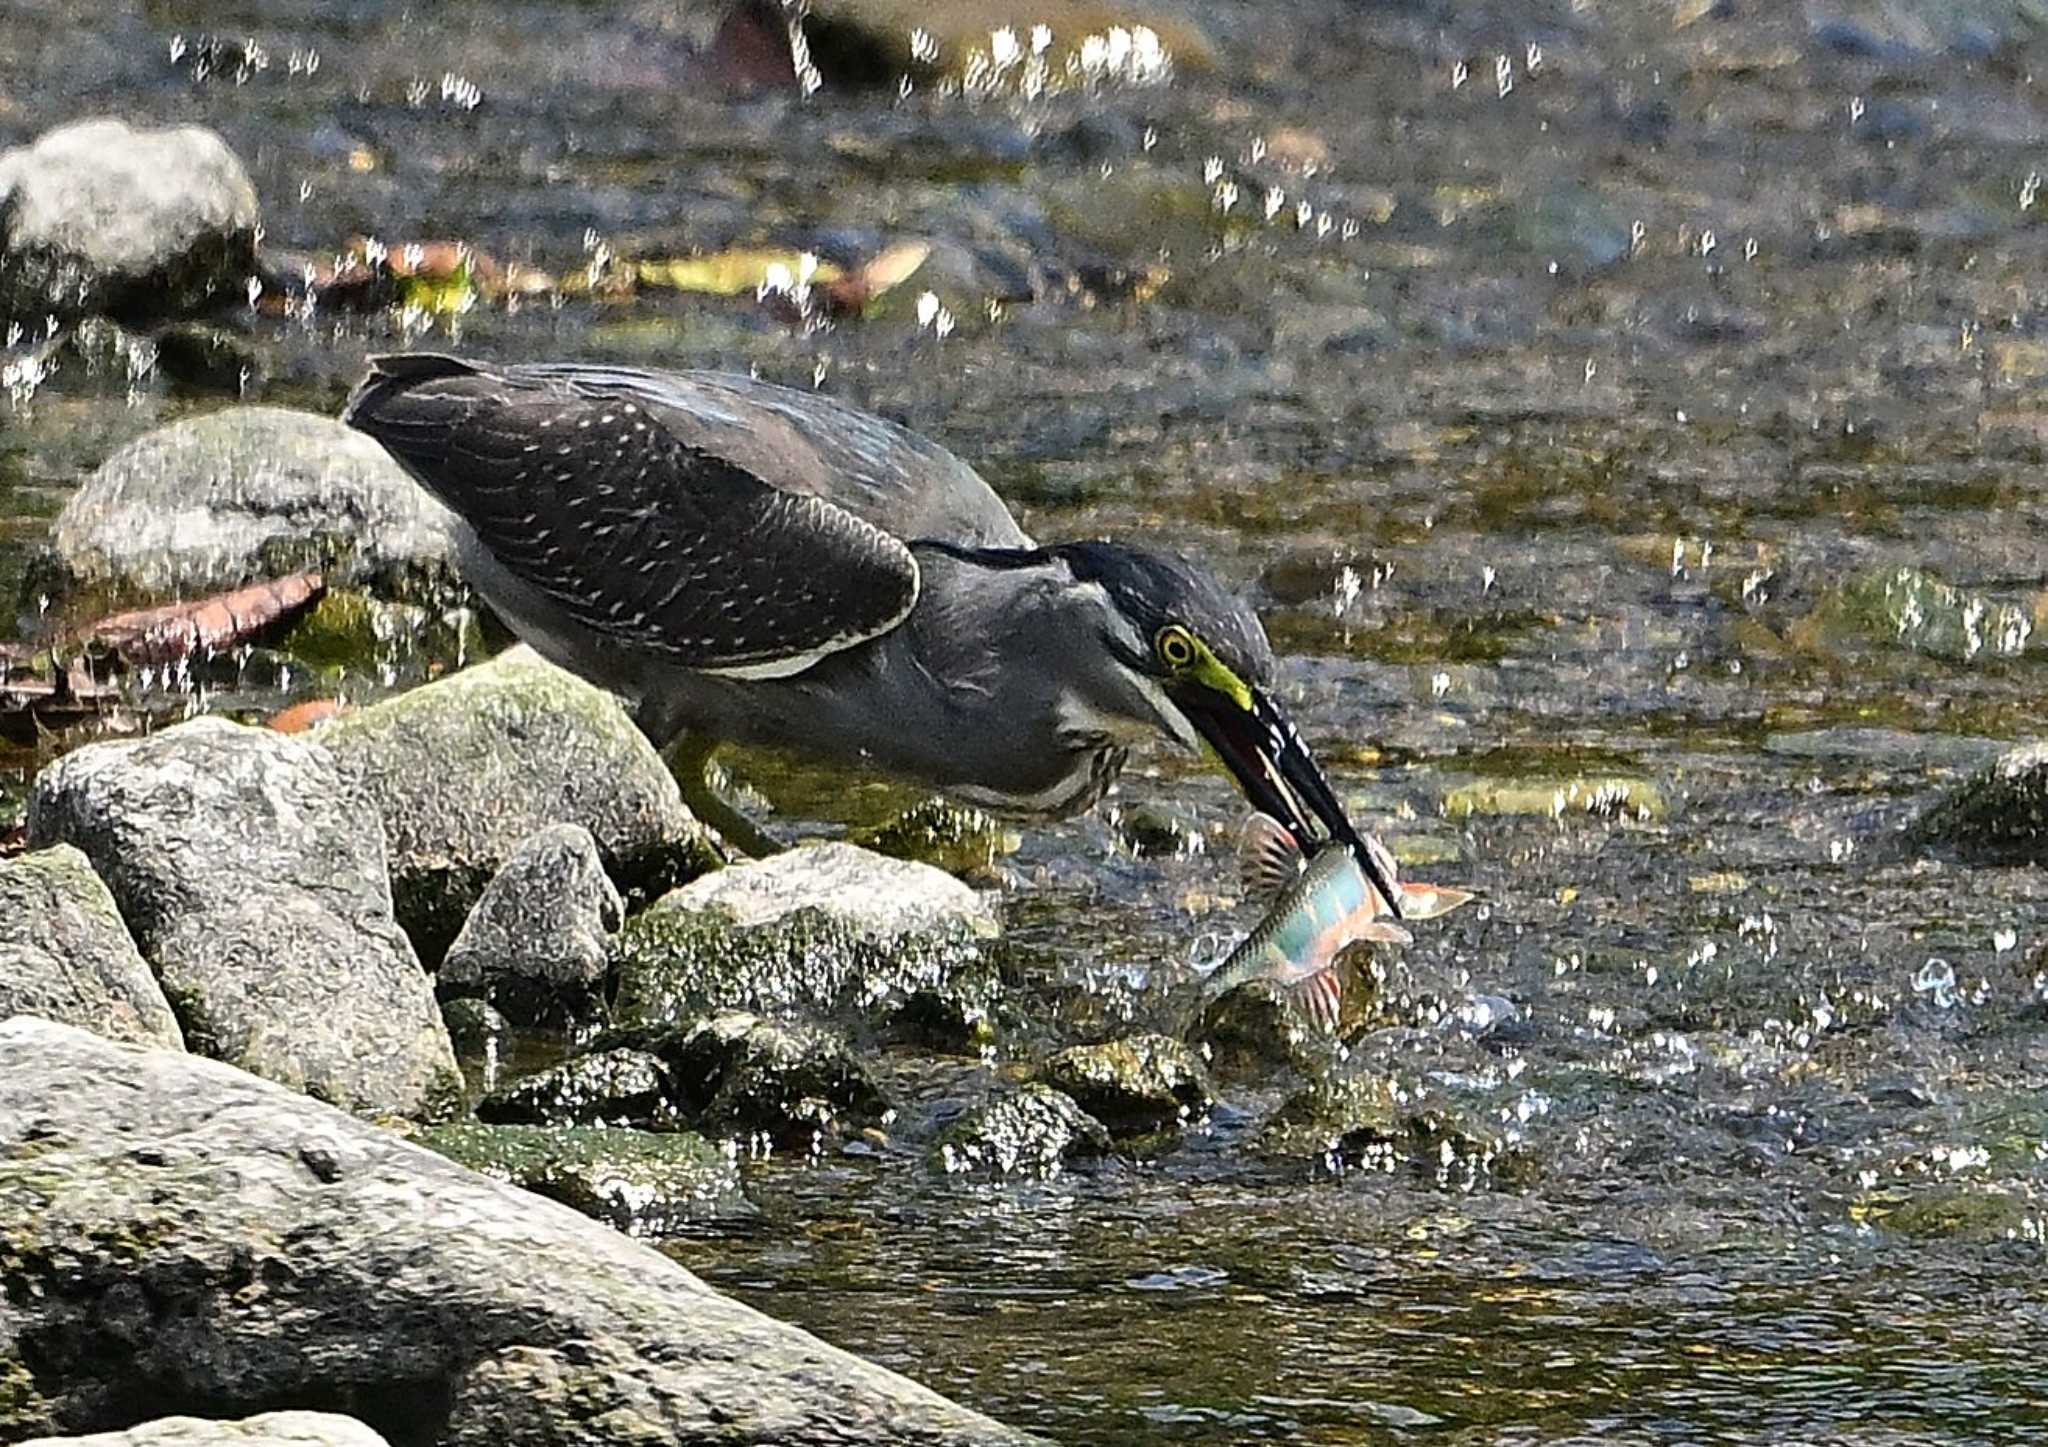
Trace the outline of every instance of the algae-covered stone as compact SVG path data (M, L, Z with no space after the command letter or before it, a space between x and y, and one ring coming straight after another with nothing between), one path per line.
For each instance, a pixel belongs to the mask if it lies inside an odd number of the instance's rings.
M180 421L145 434L115 452L69 498L52 527L55 575L42 580L58 595L79 588L104 588L151 597L198 596L309 568L320 569L330 586L379 586L439 596L453 588L452 515L418 486L375 441L327 416L270 407L239 406Z
M1110 1131L1064 1092L1038 1082L1002 1092L946 1127L932 1150L932 1164L948 1173L960 1173L1048 1177L1058 1174L1066 1162L1105 1155L1111 1150Z
M677 1128L683 1117L674 1102L668 1068L660 1058L643 1050L617 1048L591 1052L522 1078L492 1093L476 1106L477 1118L488 1123L556 1125L589 1124L664 1130Z
M1076 1046L1054 1055L1039 1069L1042 1080L1074 1099L1081 1108L1117 1133L1142 1133L1161 1129L1204 1113L1215 1099L1204 1066L1187 1044L1168 1036L1140 1034L1100 1044Z
M2048 744L2038 743L2015 749L1953 788L1909 825L1908 838L1916 844L1949 849L1966 858L1984 862L2048 862Z
M73 843L104 879L181 1023L188 1047L358 1112L428 1117L452 1105L462 1084L428 978L393 916L383 836L373 809L349 789L324 749L305 740L204 717L138 741L89 745L58 760L36 780L28 821L32 841Z
M1536 1162L1496 1128L1455 1104L1414 1093L1373 1070L1352 1065L1329 1071L1290 1097L1267 1121L1260 1135L1261 1150L1273 1156L1323 1159L1334 1155L1349 1162L1384 1169L1405 1166L1447 1188L1465 1190L1480 1185L1522 1185L1532 1178Z
M1960 590L1923 569L1898 565L1859 575L1825 599L1817 610L1788 629L1788 640L1802 647L1826 649L1851 641L1889 642L1951 661L1966 662L2014 656L2024 651L2034 625L2026 609Z
M245 1073L188 1055L123 1046L53 1023L20 1017L0 1024L0 1241L5 1241L6 1291L0 1294L0 1439L127 1426L143 1402L202 1402L224 1418L315 1399L388 1407L411 1439L461 1447L519 1444L716 1442L737 1447L965 1447L1032 1440L722 1295L660 1253L556 1203L483 1177L419 1146Z
M1021 834L1002 825L982 810L931 798L881 824L854 832L849 838L852 843L884 855L931 865L957 875L971 875L989 871L997 858L1014 852L1021 845Z
M679 1100L700 1129L718 1135L764 1132L786 1141L813 1139L820 1131L879 1120L888 1107L879 1087L843 1039L815 1025L775 1023L744 1012L727 1012L675 1033L657 1046Z
M608 966L609 937L623 923L624 903L606 874L594 837L581 823L546 826L519 844L485 890L442 963L438 977L444 990L482 992L514 1020L528 1022L569 1018L585 1012L600 997Z
M1323 1075L1290 1097L1265 1123L1260 1144L1268 1153L1291 1156L1319 1157L1335 1150L1352 1157L1391 1151L1405 1136L1402 1112L1412 1097L1393 1081L1371 1071L1357 1069Z
M484 638L474 610L466 606L442 606L385 600L358 590L330 588L276 641L278 650L300 663L336 674L354 672L384 679L421 676L430 669L457 666L483 652Z
M1996 1242L2016 1238L2034 1224L2039 1209L2023 1197L2003 1190L1963 1182L1937 1181L1910 1186L1885 1186L1863 1193L1848 1209L1853 1220L1899 1235L1930 1241Z
M992 907L958 880L930 866L886 858L848 843L807 846L708 875L668 895L627 923L615 942L613 1020L627 1029L682 1025L710 1012L730 1009L775 1012L791 1008L846 1016L883 1031L952 1047L985 1039L1000 986L991 951L999 929Z
M479 1055L492 1050L510 1029L510 1022L488 1002L471 996L447 1001L442 1008L444 1022L456 1051L463 1056Z
M1443 796L1443 812L1453 820L1475 816L1549 816L1558 818L1581 815L1642 821L1662 820L1669 811L1665 796L1655 783L1639 777L1611 775L1534 780L1481 779L1452 788Z
M1133 855L1142 858L1180 858L1198 855L1206 849L1207 839L1199 823L1179 812L1153 805L1119 805L1113 812L1112 824L1118 836Z
M294 1410L265 1413L235 1420L218 1420L185 1416L156 1419L123 1430L79 1436L33 1438L19 1447L387 1447L386 1439L357 1419L333 1413Z
M0 859L0 1018L26 1013L92 1030L113 1039L182 1050L183 1033L107 888L82 852L63 844L12 859Z
M439 960L489 883L526 839L552 824L578 824L592 834L609 876L625 887L657 886L694 872L708 858L703 832L683 802L673 776L616 699L520 646L490 661L330 723L320 736L343 772L376 802L385 826L398 917L426 959Z
M101 312L144 320L188 313L240 292L254 271L259 209L255 188L242 164L218 133L196 126L137 130L118 118L75 121L42 134L34 143L0 155L0 317L39 326L47 315L68 319Z
M603 1126L455 1123L428 1129L418 1137L419 1143L473 1170L549 1198L630 1234L665 1235L712 1223L753 1217L756 1211L741 1189L734 1156L698 1135L674 1132L655 1133Z

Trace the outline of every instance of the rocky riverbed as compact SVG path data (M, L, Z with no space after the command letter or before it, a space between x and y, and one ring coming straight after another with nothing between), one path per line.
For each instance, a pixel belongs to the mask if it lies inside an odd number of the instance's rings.
M112 1432L120 1442L805 1441L1068 1441L2018 1440L2031 1430L2048 1137L2040 664L2042 155L2048 31L2012 0L1350 4L926 7L816 0L796 51L777 8L624 3L398 10L310 3L0 12L0 301L11 320L0 368L0 913L0 1437ZM1283 691L1347 797L1416 872L1484 893L1405 948L1357 958L1335 1039L1254 992L1194 1019L1188 986L1255 916L1229 856L1240 804L1214 770L1159 753L1086 820L1020 828L786 758L729 756L731 793L802 849L730 867L616 702L518 650L461 586L436 507L333 414L368 352L409 345L743 369L880 408L981 466L1038 537L1133 533L1202 553L1257 602L1283 657Z

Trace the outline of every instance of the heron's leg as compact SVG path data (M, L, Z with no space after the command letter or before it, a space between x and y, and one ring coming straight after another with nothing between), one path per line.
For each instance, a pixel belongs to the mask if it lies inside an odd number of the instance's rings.
M698 820L715 831L729 849L752 858L761 858L783 851L787 846L767 833L720 795L711 782L712 760L720 742L704 734L686 730L676 735L663 750L664 760L677 780L684 800Z

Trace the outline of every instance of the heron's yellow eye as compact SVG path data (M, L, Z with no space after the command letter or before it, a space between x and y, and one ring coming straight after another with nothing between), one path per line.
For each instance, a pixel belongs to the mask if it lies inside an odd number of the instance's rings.
M1190 666L1196 658L1196 645L1191 635L1178 625L1170 625L1160 631L1155 640L1155 646L1159 657L1169 668L1180 669Z

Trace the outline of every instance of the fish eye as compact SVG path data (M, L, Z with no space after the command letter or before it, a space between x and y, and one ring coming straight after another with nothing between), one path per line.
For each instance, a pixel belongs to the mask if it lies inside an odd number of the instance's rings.
M1193 663L1196 651L1194 639L1186 630L1178 625L1169 625L1158 633L1154 646L1161 661L1171 668L1178 669L1184 668Z

